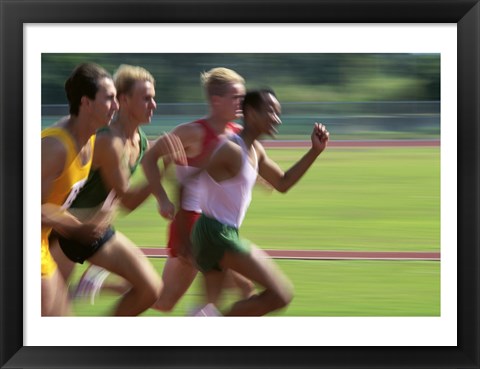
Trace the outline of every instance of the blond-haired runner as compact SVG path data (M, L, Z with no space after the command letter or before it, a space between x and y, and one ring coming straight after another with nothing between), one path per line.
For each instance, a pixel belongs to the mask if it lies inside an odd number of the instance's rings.
M105 229L96 224L86 224L73 217L67 210L87 178L92 162L96 130L100 127L108 124L117 108L116 92L111 75L98 65L88 63L77 66L65 83L65 91L68 99L70 115L42 131L41 150L41 195L42 199L41 258L42 293L41 298L41 311L43 316L71 315L65 283L50 252L49 236L52 230L66 237L76 237L87 243L97 239Z
M91 172L87 182L72 205L72 211L78 218L108 225L107 231L95 242L86 244L74 238L60 238L59 242L64 255L62 264L82 263L86 260L123 278L129 283L129 289L121 298L112 314L122 316L132 316L140 314L151 306L157 299L162 287L161 280L150 262L136 245L125 236L112 227L113 218L119 204L129 211L133 210L147 198L150 193L150 186L146 183L133 187L129 186L129 180L137 168L148 148L148 141L140 126L151 122L153 112L156 108L155 95L155 82L151 74L142 67L126 65L121 65L113 76L119 102L118 113L109 126L98 130ZM183 147L174 135L168 134L158 139L158 148L160 155L173 155L174 160L180 163L185 162ZM171 203L164 206L174 207Z
M185 179L208 161L211 151L222 137L239 131L242 127L231 121L241 116L241 104L245 93L244 80L239 74L230 69L220 67L201 74L201 80L208 100L209 112L208 116L189 123L182 124L173 129L172 133L180 139L187 157L187 166L176 166L176 175L178 181L182 186ZM171 311L190 286L198 272L189 255L190 249L190 232L195 222L199 217L201 213L199 202L202 195L198 190L198 183L188 183L183 187L180 207L169 227L168 244L169 254L162 275L164 287L159 298L153 307L164 312ZM157 142L145 155L142 165L148 180L152 187L152 192L159 202L159 211L161 215L168 218L169 214L162 204L166 203L165 193L160 182L160 171L157 163L161 153L160 146ZM240 276L234 276L234 282L245 298L254 292L254 284Z
M247 93L243 102L244 128L241 134L229 137L218 145L205 169L196 177L195 182L199 183L202 194L200 205L203 212L192 232L193 252L197 265L205 276L207 289L207 296L210 302L202 313L215 311L212 307L223 287L225 277L228 270L233 270L264 287L262 292L249 298L237 301L225 315L234 316L259 316L287 306L293 297L293 289L290 282L270 258L260 249L239 237L239 230L251 200L251 193L258 174L280 192L287 192L304 174L326 147L330 135L322 124L315 123L311 137L312 146L304 156L287 171L283 172L276 163L268 157L263 146L256 140L262 135L274 135L277 131L276 127L280 124L280 105L272 90L255 90Z

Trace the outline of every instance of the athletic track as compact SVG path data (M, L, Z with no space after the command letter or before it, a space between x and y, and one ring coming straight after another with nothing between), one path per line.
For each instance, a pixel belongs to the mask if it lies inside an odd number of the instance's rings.
M440 261L440 252L396 252L362 251L338 251L316 250L265 250L272 258L285 259L316 260L417 260ZM346 141L331 141L328 147L440 147L440 140L382 140L360 141ZM265 147L270 148L301 148L310 146L310 141L299 141L295 140L287 141L283 140L281 141L269 140L262 142ZM152 258L164 258L168 256L166 248L150 247L148 248L141 248L145 255Z
M276 259L320 260L413 260L440 261L440 252L391 252L357 251L337 251L315 250L265 250L267 254ZM166 248L152 247L147 248L140 248L148 258L164 258L168 256Z
M431 140L360 140L333 140L329 142L328 146L331 147L404 147L440 147L440 140L433 139ZM311 146L311 141L305 140L266 140L261 143L268 148L302 148Z

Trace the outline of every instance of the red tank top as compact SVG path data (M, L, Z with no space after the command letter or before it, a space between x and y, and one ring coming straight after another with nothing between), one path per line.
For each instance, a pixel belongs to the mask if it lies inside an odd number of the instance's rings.
M206 119L200 119L192 123L201 124L205 132L204 138L202 144L202 149L199 155L187 159L188 162L187 165L193 167L199 167L204 159L209 156L214 148L215 148L219 141L219 137L216 133L208 123ZM228 122L226 126L226 132L229 132L237 134L240 133L243 128L242 126L236 123L232 122Z

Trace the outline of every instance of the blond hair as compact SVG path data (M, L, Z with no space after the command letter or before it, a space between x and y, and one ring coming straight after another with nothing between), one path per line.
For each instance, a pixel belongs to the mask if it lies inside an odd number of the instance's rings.
M218 68L214 68L207 72L201 73L201 80L202 84L205 89L207 96L211 96L216 95L223 96L226 92L228 87L232 84L238 83L245 84L244 78L234 71L227 68L219 67Z
M155 85L155 81L152 75L147 70L142 67L138 66L134 66L122 64L118 68L113 77L115 86L117 91L117 96L120 96L122 94L128 94L132 92L132 89L136 81L148 81Z

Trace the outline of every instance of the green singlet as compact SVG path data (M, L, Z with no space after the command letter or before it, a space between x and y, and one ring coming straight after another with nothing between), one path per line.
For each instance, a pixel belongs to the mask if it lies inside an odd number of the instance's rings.
M75 200L72 204L70 208L95 208L108 198L109 191L106 189L101 177L100 170L98 169L91 169L87 181L80 191ZM139 156L134 165L130 167L130 172L132 176L143 157L147 147L148 141L146 136L142 129L139 126L138 130L140 137L140 151ZM110 131L110 127L106 126L101 128L97 132L97 134Z

